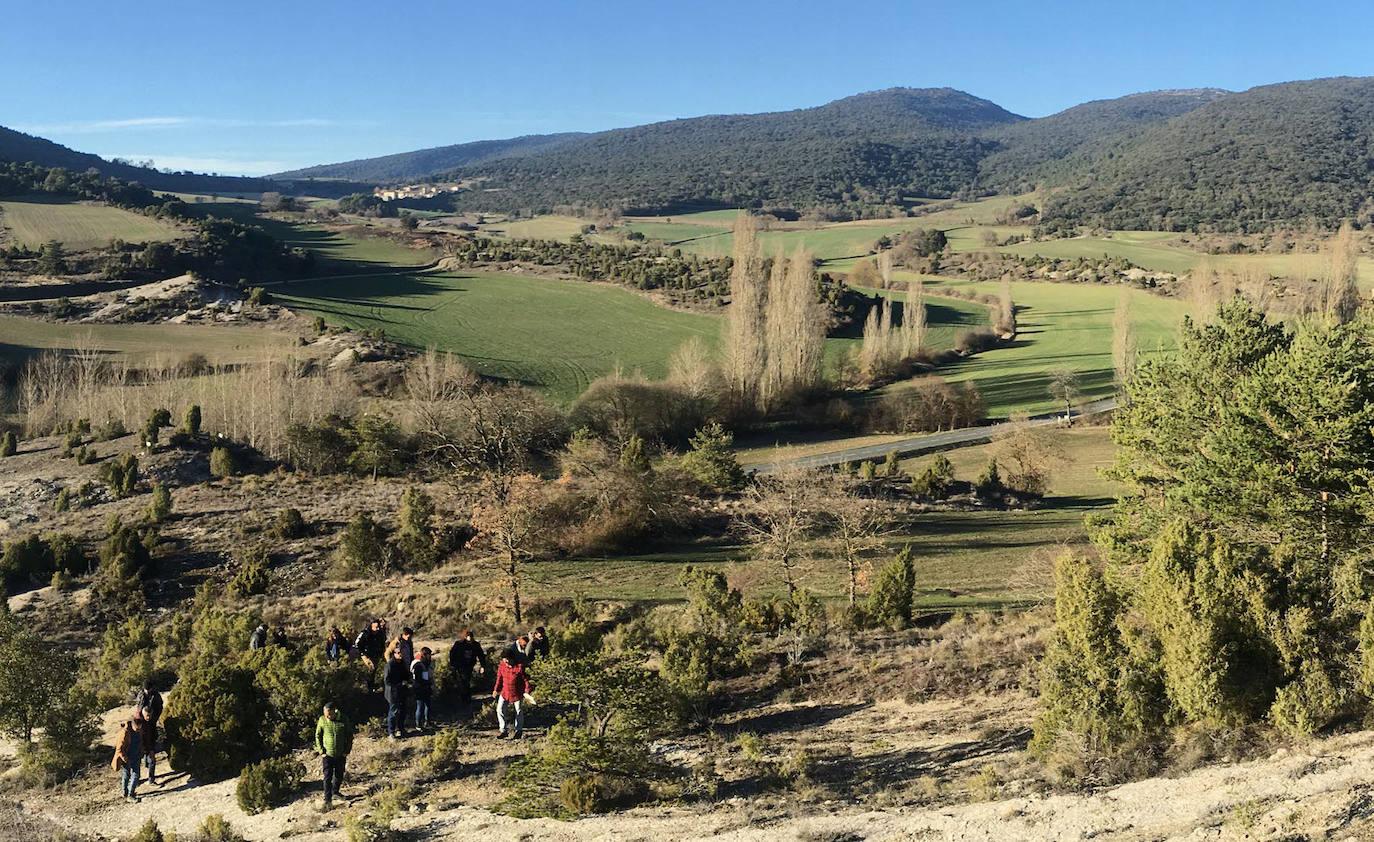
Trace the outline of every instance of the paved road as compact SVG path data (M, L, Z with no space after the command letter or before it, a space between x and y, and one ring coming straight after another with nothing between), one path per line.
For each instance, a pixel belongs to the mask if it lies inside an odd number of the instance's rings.
M784 467L796 466L809 468L838 466L845 463L884 459L891 451L903 456L947 449L972 444L987 442L1004 429L1010 426L1011 421L997 424L935 433L879 444L868 445L757 464L745 467L746 472L762 474L774 473ZM1116 397L1111 397L1090 402L1073 411L1074 416L1112 411L1116 406ZM1028 423L1035 426L1052 425L1062 420L1062 414L1052 413L1030 417Z

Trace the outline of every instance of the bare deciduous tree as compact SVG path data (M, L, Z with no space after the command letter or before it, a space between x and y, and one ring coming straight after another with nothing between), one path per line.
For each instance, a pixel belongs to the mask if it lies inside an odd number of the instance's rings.
M1137 346L1131 312L1131 303L1127 293L1119 290L1113 317L1113 361L1118 389L1123 392L1128 385L1136 366Z
M1060 369L1051 373L1048 390L1051 398L1065 404L1065 417L1071 417L1073 404L1081 398L1079 375L1075 371L1068 369Z
M829 480L824 500L824 519L838 559L845 564L848 580L848 596L851 607L856 604L860 580L870 564L868 554L884 545L882 539L890 530L891 520L886 509L877 501L859 496L853 480L837 472Z
M1347 220L1329 243L1322 286L1322 312L1329 321L1336 323L1345 323L1353 319L1361 304L1360 292L1357 284L1359 244L1355 231Z
M766 290L763 275L764 264L759 249L756 222L750 214L740 213L735 222L733 260L730 281L731 301L726 314L724 330L725 365L728 382L732 389L746 401L756 398L765 363L765 334Z
M792 468L760 479L747 492L748 505L745 515L737 521L737 525L748 541L755 557L776 567L787 589L789 599L795 599L801 581L809 571L810 555L810 539L820 521L819 507L823 496L824 481L816 471Z

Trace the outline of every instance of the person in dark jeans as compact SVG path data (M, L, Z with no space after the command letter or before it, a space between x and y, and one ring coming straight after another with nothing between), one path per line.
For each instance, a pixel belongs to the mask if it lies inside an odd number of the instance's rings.
M135 720L140 722L140 730L142 749L148 773L149 784L157 785L156 774L156 749L158 738L158 725L163 708L163 700L161 694L156 690L151 682L145 682L135 701Z
M422 732L429 727L429 708L432 695L433 679L432 653L429 647L422 647L410 665L413 691L415 699L415 727Z
M474 638L470 630L464 629L452 648L449 657L449 665L454 677L454 683L460 705L466 708L471 704L471 688L474 669L479 675L485 673L485 654L480 644Z
M391 650L390 657L387 662L384 679L385 698L389 705L387 728L389 737L396 740L404 735L404 727L406 715L406 685L411 676L409 666L404 660L402 650L398 647Z
M315 736L315 749L321 758L324 793L324 810L332 806L333 795L340 794L347 757L351 751L353 738L353 727L345 715L331 704L325 704L323 714L318 721Z

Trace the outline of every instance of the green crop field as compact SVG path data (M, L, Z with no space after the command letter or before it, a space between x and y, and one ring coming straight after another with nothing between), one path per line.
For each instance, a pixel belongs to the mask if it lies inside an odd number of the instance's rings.
M429 249L414 249L381 236L373 236L351 230L299 223L264 217L255 217L252 221L288 245L313 251L325 262L325 271L334 274L360 274L373 273L391 268L413 268L432 264L439 256Z
M501 237L513 239L538 239L564 241L579 233L584 225L590 224L592 220L564 215L545 215L530 219L491 223L481 226L483 232L489 236Z
M90 350L125 358L135 363L162 361L177 361L193 353L202 353L211 364L236 364L285 355L297 347L295 337L285 332L256 327L216 325L134 324L73 324L53 323L13 316L0 316L0 358L17 363L44 350Z
M302 310L320 314L333 323L361 329L381 328L390 340L416 347L433 347L454 352L480 374L525 382L565 401L577 397L592 380L619 367L628 373L638 370L653 378L664 377L670 355L689 338L697 335L713 347L719 335L718 318L668 310L633 292L613 286L497 274L461 273L423 273L311 280L277 288L276 297Z
M157 219L122 209L103 205L40 197L25 197L0 200L0 224L5 236L29 248L36 248L50 240L61 241L68 250L80 250L102 246L117 238L131 243L174 240L184 236L175 226Z
M1067 369L1079 373L1082 394L1088 398L1109 396L1113 390L1112 321L1118 295L1128 295L1137 344L1142 355L1173 347L1185 306L1182 302L1123 287L1045 282L1018 282L1013 285L1013 299L1018 311L1018 334L1014 340L943 368L939 373L951 382L973 381L982 394L991 416L1005 416L1020 412L1038 413L1057 408L1048 394L1052 371ZM992 282L973 283L935 280L929 284L996 295L1000 285ZM898 391L906 386L900 383L886 388Z

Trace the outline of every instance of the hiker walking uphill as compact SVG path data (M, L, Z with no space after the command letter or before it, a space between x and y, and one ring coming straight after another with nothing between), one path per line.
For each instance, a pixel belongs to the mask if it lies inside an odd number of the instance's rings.
M385 698L389 705L387 720L387 730L390 738L397 739L404 736L404 726L406 715L406 686L410 679L409 664L404 660L402 651L399 647L391 650L384 674Z
M532 637L527 648L527 656L532 663L535 659L543 658L547 659L550 655L551 651L550 641L543 626L539 626L534 629Z
M376 689L377 673L382 664L383 654L385 650L386 639L382 621L375 619L355 637L354 647L362 659L368 673L368 689L370 693Z
M315 749L321 759L323 786L323 805L326 810L332 806L333 795L340 794L347 757L351 751L354 733L352 724L344 713L331 704L325 704L315 732Z
M507 733L507 708L512 706L514 715L513 739L522 739L524 722L523 709L524 698L533 690L533 685L529 678L521 654L511 649L503 651L497 671L493 697L496 701L497 722L499 731L498 738L505 738Z
M429 647L423 647L411 663L410 667L413 691L415 699L415 728L421 732L429 728L429 706L432 695L433 679L432 653Z
M163 708L163 698L150 681L145 683L135 700L135 720L140 723L140 734L144 759L146 763L149 783L157 786L156 773L156 749L158 738L158 725Z
M268 636L268 629L266 623L260 623L255 627L250 636L249 645L249 650L256 650L264 648L267 644Z
M342 631L337 627L332 627L324 643L325 654L328 661L333 662L339 662L348 649L348 645Z
M138 727L132 719L122 724L119 740L112 763L112 768L121 773L121 790L123 798L127 801L136 802L140 800L135 792L139 781L139 767L142 750Z
M485 673L485 654L480 644L474 638L470 630L464 629L449 653L449 665L454 677L454 682L460 705L466 708L471 704L471 687L474 670L480 675Z

